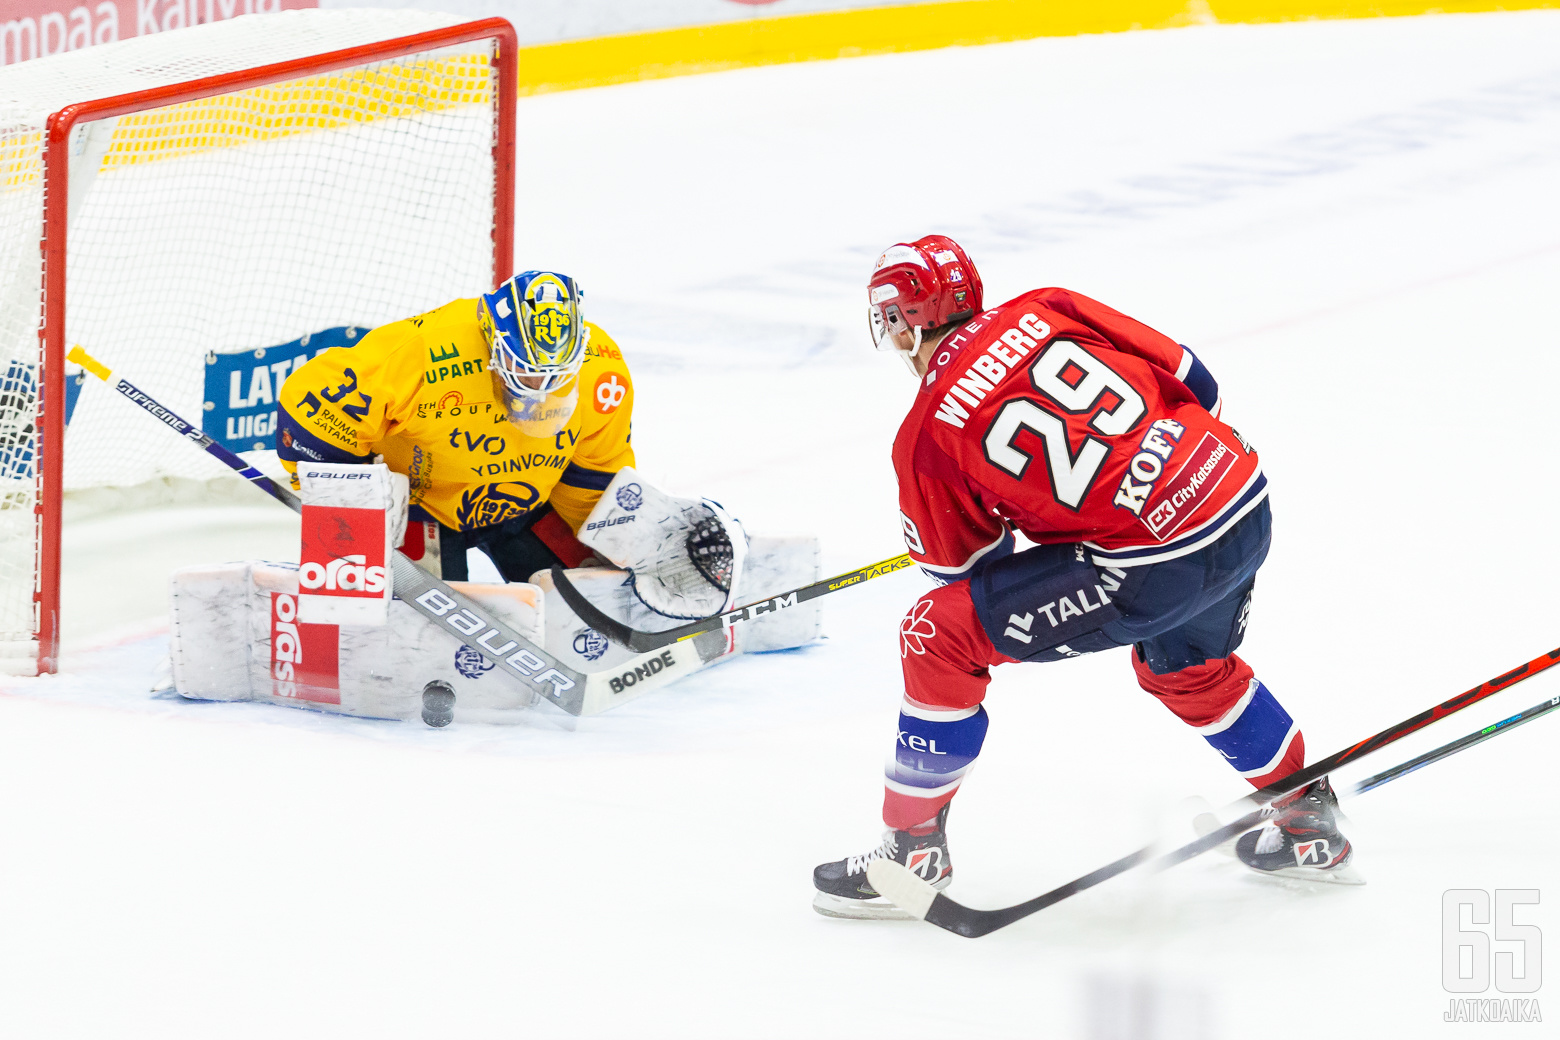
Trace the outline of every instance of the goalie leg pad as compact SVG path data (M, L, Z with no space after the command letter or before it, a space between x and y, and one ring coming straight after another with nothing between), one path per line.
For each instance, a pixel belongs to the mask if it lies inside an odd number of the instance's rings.
M255 562L183 569L173 575L171 656L176 691L187 698L213 700L256 700L364 717L408 719L421 715L421 692L428 682L441 679L455 690L460 709L522 709L533 704L534 694L498 672L475 649L455 643L448 634L401 601L391 601L384 626L312 624L299 619L298 568L288 564ZM526 583L501 585L457 585L525 637L540 645L543 633L540 589Z

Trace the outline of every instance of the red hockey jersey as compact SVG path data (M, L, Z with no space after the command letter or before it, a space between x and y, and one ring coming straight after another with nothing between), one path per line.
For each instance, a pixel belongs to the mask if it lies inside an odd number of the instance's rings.
M1190 351L1141 323L1086 297L1057 287L1032 291L975 317L940 344L893 447L902 518L910 554L934 577L947 583L968 577L982 561L1011 552L1014 529L1038 543L1083 542L1098 566L1123 567L1157 562L1194 551L1214 540L1267 495L1256 452L1220 420L1217 383Z

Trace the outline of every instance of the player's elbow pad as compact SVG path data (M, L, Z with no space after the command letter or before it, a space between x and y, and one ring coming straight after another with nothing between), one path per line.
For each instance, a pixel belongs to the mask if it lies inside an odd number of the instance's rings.
M279 407L278 412L277 451L279 460L290 462L354 463L365 464L372 461L372 453L359 455L328 442L315 434L284 407Z
M1215 411L1219 401L1219 391L1217 382L1205 365L1191 351L1183 345L1183 357L1175 376L1194 394L1200 405L1210 412Z

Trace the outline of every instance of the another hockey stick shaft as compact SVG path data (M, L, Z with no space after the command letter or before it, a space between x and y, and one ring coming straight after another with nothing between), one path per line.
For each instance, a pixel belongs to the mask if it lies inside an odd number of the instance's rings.
M1441 760L1540 717L1560 707L1559 695L1515 715L1432 750L1352 785L1351 794L1362 794L1408 774L1434 762Z
M394 594L460 642L474 650L501 671L572 715L596 713L700 667L720 654L711 640L675 653L647 654L626 662L611 673L580 673L525 638L482 606L417 565L397 549L390 560ZM112 386L114 390L296 512L302 511L302 501L291 490L276 483L199 429L126 379L122 379L76 344L66 358Z
M914 562L908 554L903 554L727 611L659 632L647 632L635 629L609 616L589 601L568 579L565 571L557 566L551 570L555 586L568 604L583 621L615 643L640 653L651 651L712 631L764 616L910 566Z
M1434 762L1442 760L1543 715L1560 705L1560 695L1501 721L1407 760L1373 776L1352 784L1344 794L1349 797L1362 794L1408 774ZM1191 858L1210 847L1206 842L1209 837L1216 837L1215 846L1246 831L1262 822L1264 810L1259 808L1191 843L1165 854L1151 864L1154 868L1162 870Z
M878 891L897 905L923 919L962 936L976 938L1013 923L1149 861L1160 870L1192 858L1235 837L1262 822L1262 809L1276 798L1300 789L1334 770L1359 759L1560 663L1560 647L1490 680L1384 730L1309 767L1302 768L1232 804L1231 809L1246 804L1254 807L1241 817L1155 859L1155 846L1149 845L1038 897L1012 906L991 910L979 910L963 906L946 896L896 862L876 859L869 868L869 880ZM1397 770L1416 768L1488 738L1501 729L1502 724L1427 753L1423 761L1413 760L1383 774L1383 782L1403 774Z

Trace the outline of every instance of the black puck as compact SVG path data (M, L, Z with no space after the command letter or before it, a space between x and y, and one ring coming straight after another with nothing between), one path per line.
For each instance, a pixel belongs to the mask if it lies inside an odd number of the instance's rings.
M434 680L427 684L422 693L422 719L426 725L436 728L445 727L453 721L454 708L456 697L454 690L446 681Z

